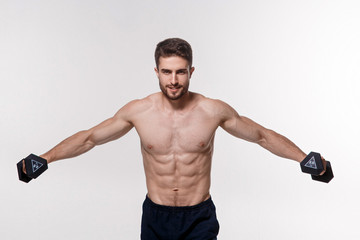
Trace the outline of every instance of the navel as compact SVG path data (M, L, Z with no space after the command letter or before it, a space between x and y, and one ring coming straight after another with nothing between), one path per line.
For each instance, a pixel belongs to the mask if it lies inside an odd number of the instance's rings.
M178 190L180 189L176 188L171 189L175 192L180 191Z

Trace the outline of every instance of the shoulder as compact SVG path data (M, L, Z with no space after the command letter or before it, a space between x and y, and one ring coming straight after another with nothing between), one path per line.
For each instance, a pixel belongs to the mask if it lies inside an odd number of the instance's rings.
M217 121L219 125L221 125L228 120L237 118L239 115L230 105L223 101L222 100L206 97L200 94L194 93L194 99L196 99L196 109L204 114L209 117L209 118Z
M230 105L223 101L219 99L215 99L203 96L203 95L196 93L194 93L196 98L198 98L198 106L202 108L206 109L212 112L222 112L228 110L228 111L232 111L233 109Z
M119 109L115 116L125 117L128 118L132 118L140 113L142 113L149 110L153 107L155 102L156 94L153 94L141 99L135 99L129 102Z

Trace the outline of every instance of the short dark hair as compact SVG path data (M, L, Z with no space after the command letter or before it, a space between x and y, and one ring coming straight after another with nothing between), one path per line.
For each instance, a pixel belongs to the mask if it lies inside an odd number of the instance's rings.
M156 48L155 51L155 58L156 66L158 69L159 61L160 57L164 57L177 56L181 57L188 61L189 67L192 67L192 49L190 44L186 41L182 39L178 38L168 38L158 43Z

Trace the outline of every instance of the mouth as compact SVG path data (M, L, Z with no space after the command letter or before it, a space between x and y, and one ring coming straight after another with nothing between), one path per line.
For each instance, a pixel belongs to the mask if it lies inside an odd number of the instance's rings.
M169 92L174 92L174 93L178 91L181 87L182 86L172 87L168 87L170 86L166 87L171 91Z

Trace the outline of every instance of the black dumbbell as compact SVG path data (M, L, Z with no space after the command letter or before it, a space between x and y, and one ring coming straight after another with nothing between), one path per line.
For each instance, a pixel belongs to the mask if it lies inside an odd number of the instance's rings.
M320 154L315 152L311 152L311 153L306 156L306 157L300 164L302 172L311 174L312 179L318 181L324 182L326 183L330 182L333 177L333 174L330 162L326 160L326 172L322 175L319 174L324 170L322 159Z
M17 167L19 179L20 180L27 183L33 179L35 179L46 170L48 169L47 160L33 154L30 154L29 156L17 163ZM26 174L23 170L23 163L24 161L26 172Z

